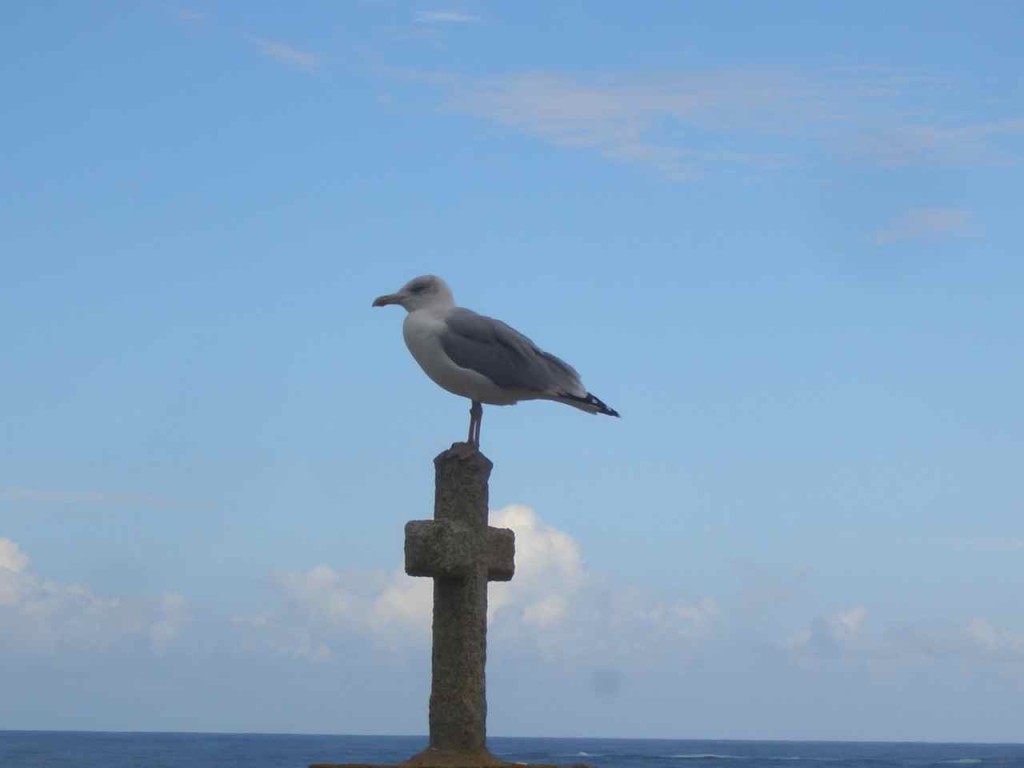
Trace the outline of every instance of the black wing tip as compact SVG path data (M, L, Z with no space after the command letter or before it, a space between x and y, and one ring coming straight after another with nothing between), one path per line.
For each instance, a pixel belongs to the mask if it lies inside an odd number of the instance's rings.
M588 392L585 397L579 397L574 395L566 394L561 395L566 399L574 401L592 408L592 413L605 415L613 417L620 418L620 414L591 393Z
M619 418L620 414L615 410L610 407L594 395L588 393L586 401L597 408L599 413L613 417Z

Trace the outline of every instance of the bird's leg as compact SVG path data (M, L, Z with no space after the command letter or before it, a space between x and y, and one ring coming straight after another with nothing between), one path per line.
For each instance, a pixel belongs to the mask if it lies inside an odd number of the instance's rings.
M479 401L475 401L473 406L476 410L476 428L473 441L478 449L480 445L480 436L482 421L482 416L483 412L481 403Z
M482 407L480 402L473 400L470 412L470 421L468 443L479 448L479 430L482 419Z

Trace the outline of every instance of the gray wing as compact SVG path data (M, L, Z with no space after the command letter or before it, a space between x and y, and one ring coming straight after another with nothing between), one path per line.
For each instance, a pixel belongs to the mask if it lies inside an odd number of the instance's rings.
M578 373L569 365L557 357L540 349L528 338L501 321L460 308L455 308L446 316L447 332L440 337L444 351L458 366L479 372L501 388L555 395L585 395Z

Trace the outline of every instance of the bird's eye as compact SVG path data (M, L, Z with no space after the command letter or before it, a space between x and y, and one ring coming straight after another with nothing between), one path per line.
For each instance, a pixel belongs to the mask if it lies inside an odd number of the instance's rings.
M410 291L417 294L423 292L425 288L424 284L418 284L411 286Z

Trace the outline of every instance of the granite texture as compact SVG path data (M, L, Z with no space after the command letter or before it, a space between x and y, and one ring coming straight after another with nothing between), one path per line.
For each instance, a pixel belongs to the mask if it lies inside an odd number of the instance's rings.
M466 444L456 444L435 458L435 504L433 520L409 522L406 527L406 573L434 578L432 682L429 710L430 747L412 760L439 764L456 765L451 760L467 760L466 765L501 765L486 749L486 690L485 681L487 600L487 581L511 579L514 572L514 532L488 526L488 480L493 465L480 451Z
M486 686L485 681L488 580L508 581L514 576L515 537L513 531L488 526L488 481L493 464L471 443L456 443L435 458L435 495L434 520L409 521L405 530L405 565L408 575L434 578L432 681L429 709L429 747L400 765L421 768L486 768L514 765L498 759L486 749ZM310 768L371 768L363 764L318 764Z

